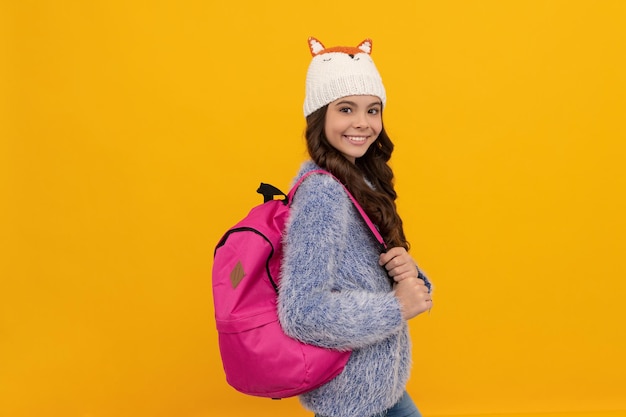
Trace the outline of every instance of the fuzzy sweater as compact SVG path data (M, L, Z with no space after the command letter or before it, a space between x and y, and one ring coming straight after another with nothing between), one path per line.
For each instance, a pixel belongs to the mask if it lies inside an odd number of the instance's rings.
M401 318L400 305L393 293L386 272L378 263L379 246L340 184L328 175L312 175L302 182L293 201L286 230L281 280L278 301L279 320L287 334L304 342L329 348L352 351L351 357L342 373L322 387L300 396L301 403L310 410L324 416L341 417L367 417L381 412L395 404L402 396L410 373L411 363L411 344L406 321ZM295 180L309 170L320 169L312 161L305 162Z

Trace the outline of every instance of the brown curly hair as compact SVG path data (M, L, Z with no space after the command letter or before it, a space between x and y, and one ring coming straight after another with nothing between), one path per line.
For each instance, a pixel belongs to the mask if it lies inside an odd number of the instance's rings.
M388 247L403 247L409 251L409 243L405 237L402 221L397 211L395 201L397 197L393 182L393 172L388 163L394 148L393 144L383 127L378 137L363 156L356 159L354 165L330 144L325 134L325 118L328 106L324 106L310 115L306 119L307 124L305 135L309 155L316 164L336 176L353 195L373 222L377 225Z

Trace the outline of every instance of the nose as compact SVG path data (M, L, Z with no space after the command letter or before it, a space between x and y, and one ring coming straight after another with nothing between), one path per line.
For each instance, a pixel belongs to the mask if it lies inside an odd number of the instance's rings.
M365 128L369 125L366 114L361 112L357 112L359 113L356 113L354 118L353 121L353 127L358 128Z

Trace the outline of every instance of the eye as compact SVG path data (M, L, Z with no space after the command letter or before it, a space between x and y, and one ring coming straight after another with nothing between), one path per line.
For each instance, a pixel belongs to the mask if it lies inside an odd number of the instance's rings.
M325 62L331 61L331 59L333 58L327 58L322 60Z
M340 112L347 113L351 113L352 109L349 107L343 107L339 109Z
M368 111L369 114L375 115L379 114L380 110L377 108L370 108Z

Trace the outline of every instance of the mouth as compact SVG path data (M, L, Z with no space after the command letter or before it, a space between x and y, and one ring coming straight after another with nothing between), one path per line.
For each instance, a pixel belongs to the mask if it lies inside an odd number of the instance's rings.
M354 144L362 144L366 142L369 136L352 136L344 135L343 137L350 142Z

